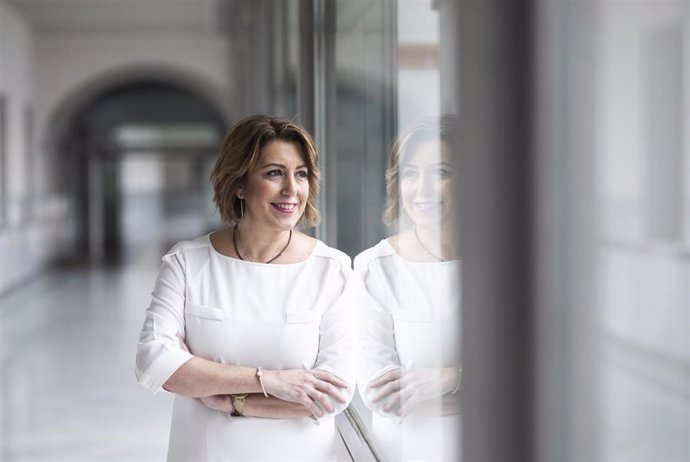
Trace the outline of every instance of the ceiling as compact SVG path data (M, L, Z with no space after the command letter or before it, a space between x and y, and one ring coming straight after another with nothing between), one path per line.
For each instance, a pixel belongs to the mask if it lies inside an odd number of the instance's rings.
M225 0L9 0L37 30L47 32L133 32L144 32L149 33L159 31L194 32L211 32L219 30L219 6Z

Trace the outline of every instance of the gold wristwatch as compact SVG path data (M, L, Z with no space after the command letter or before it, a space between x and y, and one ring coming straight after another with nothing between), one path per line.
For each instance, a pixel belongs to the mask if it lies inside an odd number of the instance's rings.
M246 399L249 394L231 394L232 400L233 410L231 413L232 416L243 416L243 412Z

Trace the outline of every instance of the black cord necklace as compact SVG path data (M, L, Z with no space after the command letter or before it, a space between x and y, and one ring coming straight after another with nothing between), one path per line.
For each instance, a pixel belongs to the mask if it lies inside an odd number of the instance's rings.
M264 264L270 264L275 260L280 257L290 244L292 235L292 229L289 232L289 237L287 243L277 255L269 260ZM233 229L233 246L236 253L240 260L245 261L245 260L240 253L237 246L237 234L236 236L237 224Z
M415 225L414 230L414 234L417 241L422 248L431 256L437 260L441 262L445 262L444 261L443 259L438 257L429 250L421 241L417 233L417 229Z

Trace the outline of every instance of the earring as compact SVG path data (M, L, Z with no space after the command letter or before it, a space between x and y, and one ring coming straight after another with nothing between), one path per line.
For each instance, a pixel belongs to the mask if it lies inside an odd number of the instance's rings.
M240 201L241 214L240 218L243 218L244 212L243 205L243 201L241 198Z

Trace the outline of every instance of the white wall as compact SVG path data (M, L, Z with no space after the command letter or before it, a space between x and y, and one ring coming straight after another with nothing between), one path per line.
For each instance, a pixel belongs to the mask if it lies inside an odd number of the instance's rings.
M230 50L224 36L195 33L104 34L89 32L45 33L38 36L36 41L37 99L39 103L39 113L49 117L61 102L76 91L93 85L112 74L130 70L157 68L175 70L182 74L187 74L207 85L211 91L217 93L218 101L223 108L230 104L231 87L229 78L230 60Z
M3 200L6 220L0 227L0 292L35 274L59 253L71 231L64 204L55 200L53 209L56 213L41 220L33 220L30 205L38 193L38 184L34 181L34 171L40 168L40 157L34 149L36 144L27 139L27 112L35 103L35 61L34 56L35 34L31 27L19 13L4 1L0 1L0 91L6 99L5 144L5 170L3 177L7 182L5 190L7 194Z
M684 28L688 38L688 3L679 0L662 2L604 2L600 8L601 34L596 65L598 75L597 148L596 152L597 186L604 223L602 244L599 251L597 325L601 336L599 393L601 425L600 448L602 460L687 460L690 455L690 400L688 396L690 355L690 254L682 237L683 168L690 164L690 156L684 143L690 129L687 122L688 99L683 97L690 89L687 78L681 81L683 52L686 60L688 43L679 32ZM653 231L662 217L674 218L674 239L661 240ZM660 36L674 54L654 56ZM669 96L663 82L679 83L682 88ZM655 185L665 187L674 194L665 198L655 193Z
M682 30L684 11L688 2L670 0L663 2L603 2L601 9L601 37L599 43L597 73L600 97L597 124L601 149L597 156L598 190L604 206L601 210L606 237L631 241L641 241L659 238L655 229L673 217L670 227L677 229L666 232L675 240L682 239L683 231L681 222L684 197L681 177L682 163L678 161L683 155L690 163L690 153L682 151L683 138L681 116L684 96L671 87L678 86L683 72L682 53L670 55L669 51L680 51L682 43L676 43L676 49L662 51L652 48L660 35ZM674 190L672 197L656 194L661 189ZM664 91L673 91L671 96L665 95ZM660 104L665 109L659 113Z
M8 194L6 198L8 222L0 227L0 293L34 275L71 246L74 234L74 223L69 196L52 189L55 159L54 141L48 136L53 118L75 98L100 87L116 75L121 82L128 74L172 76L176 82L189 80L190 86L206 92L226 116L231 113L232 99L230 48L225 37L216 33L190 32L177 33L157 31L150 33L45 32L37 30L13 7L0 0L0 92L9 100L6 130L8 134L6 172ZM30 146L26 146L25 111L33 105L33 138Z
M6 119L5 131L7 138L5 143L7 171L3 178L7 181L6 215L9 226L14 227L24 221L23 206L29 190L26 183L29 148L26 144L25 133L25 111L33 102L33 34L28 25L16 11L8 5L0 3L1 14L0 15L0 92L5 95L6 105Z

